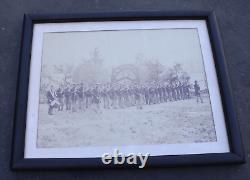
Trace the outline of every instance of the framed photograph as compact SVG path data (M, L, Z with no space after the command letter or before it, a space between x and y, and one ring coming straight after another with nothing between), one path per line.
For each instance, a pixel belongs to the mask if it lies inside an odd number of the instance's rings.
M237 119L235 115L228 72L214 12L114 12L112 13L100 13L45 15L30 14L24 16L24 20L15 116L12 165L12 169L56 169L133 167L137 168L165 166L237 163L244 162L244 156Z

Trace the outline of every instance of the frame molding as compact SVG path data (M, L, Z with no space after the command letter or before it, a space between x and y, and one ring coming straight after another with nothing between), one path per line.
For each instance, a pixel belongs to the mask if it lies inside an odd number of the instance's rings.
M124 21L147 20L206 20L214 58L217 75L225 118L230 148L230 153L218 153L187 155L176 155L154 156L149 157L146 167L172 166L187 165L201 165L214 164L241 163L245 162L245 160L238 121L237 122L235 111L229 77L221 40L215 13L210 11L198 11L184 12L180 11L168 12L150 11L152 12L120 12L71 14L26 14L24 15L19 68L17 85L14 123L11 167L13 170L36 169L69 169L92 168L115 168L124 167L135 168L136 166L127 164L121 165L105 165L101 163L101 158L56 158L46 159L42 158L32 159L24 159L26 119L28 92L31 54L31 50L33 31L33 27L35 23L77 22L98 21Z

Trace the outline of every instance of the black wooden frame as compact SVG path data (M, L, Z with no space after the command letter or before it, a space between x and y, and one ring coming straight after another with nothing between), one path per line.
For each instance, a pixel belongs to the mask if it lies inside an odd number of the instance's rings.
M68 169L91 168L97 168L132 167L136 167L128 164L122 165L103 165L100 158L52 158L46 159L42 158L30 159L25 159L24 154L26 119L29 80L31 50L33 31L33 25L37 23L77 22L81 22L90 21L94 22L101 21L125 21L148 20L206 20L213 52L222 101L225 118L230 146L230 153L218 153L187 155L170 155L149 157L147 164L147 167L187 165L225 164L228 163L243 163L245 160L238 122L237 122L227 67L225 59L216 19L214 12L206 11L193 11L191 12L121 12L99 13L67 14L44 14L40 15L36 14L28 14L24 15L22 40L21 49L17 88L16 95L15 120L13 139L13 146L11 168L15 170L30 169Z

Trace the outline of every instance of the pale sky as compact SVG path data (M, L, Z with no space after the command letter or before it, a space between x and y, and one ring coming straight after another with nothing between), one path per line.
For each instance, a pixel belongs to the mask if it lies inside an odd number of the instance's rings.
M83 58L88 59L95 48L99 49L100 54L104 61L104 65L107 67L115 67L122 64L134 64L138 55L142 55L146 58L150 58L157 59L159 62L167 67L170 67L176 63L180 63L189 74L192 80L196 79L204 81L204 70L202 56L197 29L161 29L159 30L130 30L108 31L77 32L57 33L44 33L43 52L43 64L49 65L70 64L78 65Z

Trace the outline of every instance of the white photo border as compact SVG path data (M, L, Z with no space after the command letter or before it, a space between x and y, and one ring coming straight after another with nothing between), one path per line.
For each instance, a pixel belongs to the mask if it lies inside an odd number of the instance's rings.
M220 92L219 88L211 45L206 22L205 20L153 20L149 21L118 21L96 22L85 22L63 23L54 23L34 24L33 33L31 57L29 84L28 99L26 127L24 157L25 159L36 158L93 158L100 157L105 153L113 154L114 149L117 149L124 154L134 153L136 154L141 153L143 154L150 153L150 156L175 155L195 154L218 153L225 153L230 152L229 144L222 104ZM217 139L217 142L188 143L178 144L146 145L111 146L101 147L90 147L68 148L37 148L38 115L39 103L40 79L41 71L43 39L43 34L49 32L70 32L111 30L160 29L177 29L179 28L195 28L198 32L205 70L208 86Z

